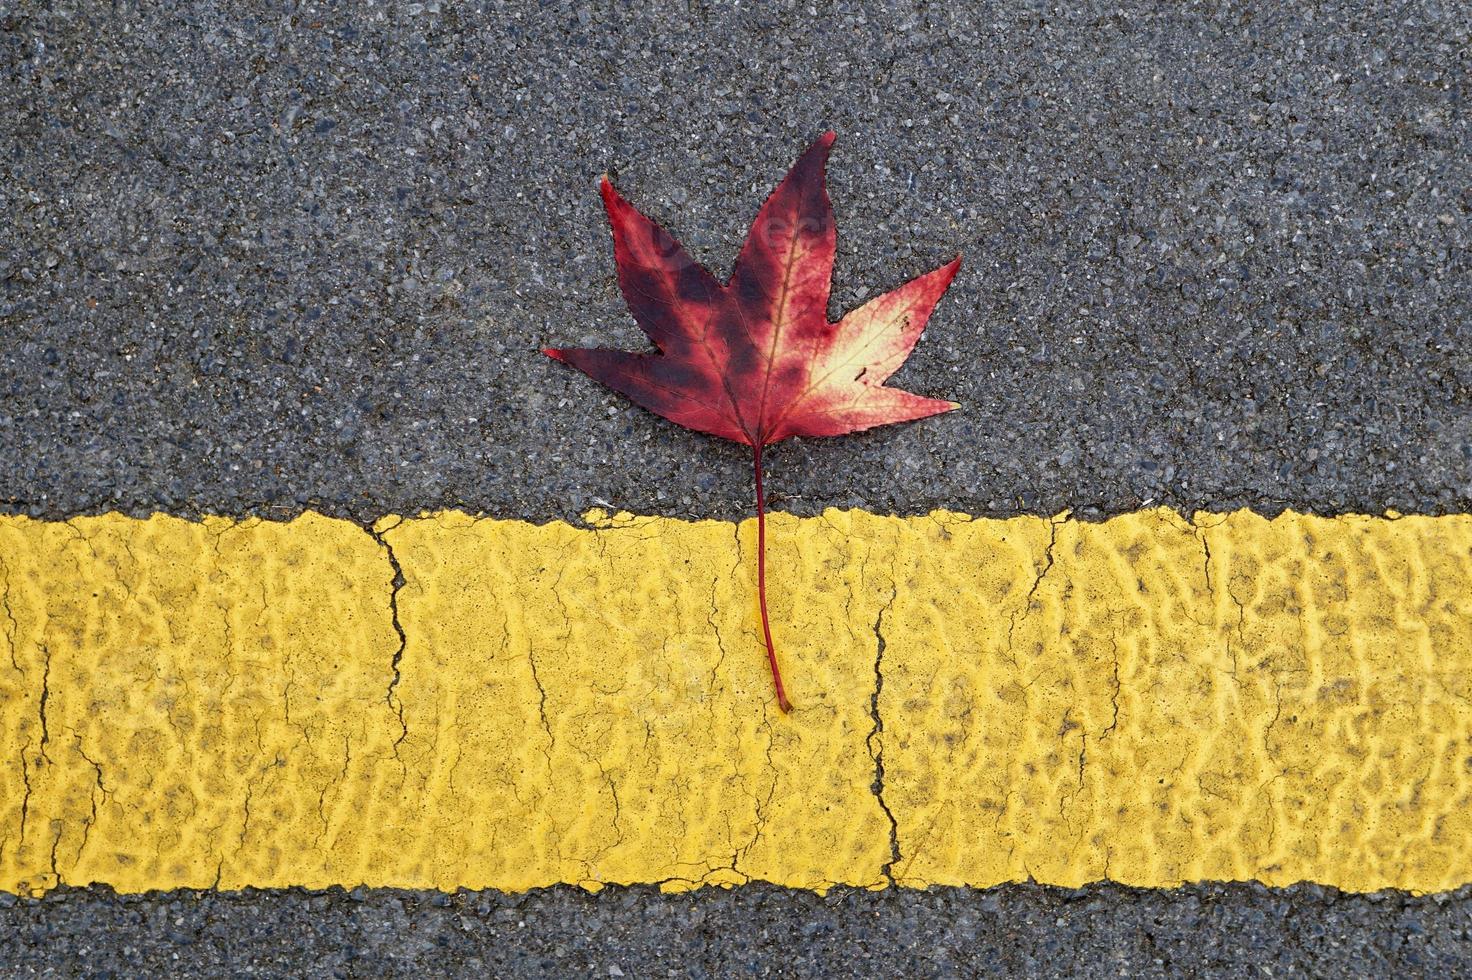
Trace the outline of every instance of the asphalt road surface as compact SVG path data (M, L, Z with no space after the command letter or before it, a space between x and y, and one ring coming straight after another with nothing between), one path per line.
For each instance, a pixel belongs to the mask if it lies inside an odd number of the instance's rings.
M962 253L966 264L896 384L963 403L963 412L851 438L783 444L769 458L771 504L800 514L840 505L912 515L939 506L976 514L1113 514L1146 507L1439 514L1472 511L1472 62L1468 4L1181 5L787 6L693 11L659 4L614 12L589 4L85 4L17 4L0 13L0 501L6 511L50 518L101 512L291 516L307 508L361 520L443 507L544 521L601 506L665 515L734 518L750 513L749 459L739 448L677 430L537 354L541 345L642 345L617 293L596 181L604 173L723 276L761 199L813 135L838 130L829 179L840 231L833 313ZM149 970L321 975L464 973L642 975L1373 973L1445 975L1472 970L1472 906L1465 892L1423 897L1235 884L1152 891L1116 887L805 893L759 886L666 897L645 888L442 896L386 891L115 896L103 889L0 898L0 973L133 973Z
M523 896L377 891L190 893L118 897L103 891L70 891L1 911L7 940L0 961L6 974L369 976L402 975L653 977L792 976L1056 976L1087 977L1212 975L1451 976L1466 974L1472 916L1466 891L1420 899L1392 893L1357 897L1306 885L1276 891L1253 885L1200 885L1167 892L1096 885L1076 891L1012 884L989 890L835 891L824 897L754 885L663 897L650 888L610 889L596 896L564 886Z

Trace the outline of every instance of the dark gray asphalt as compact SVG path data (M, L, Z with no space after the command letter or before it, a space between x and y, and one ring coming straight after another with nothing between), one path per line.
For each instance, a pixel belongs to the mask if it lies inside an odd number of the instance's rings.
M1105 514L1159 501L1189 507L1432 512L1472 510L1472 8L1467 4L1149 4L829 5L698 13L656 4L615 13L594 4L97 4L5 4L0 23L0 509L56 517L97 510L291 514L308 507L362 519L443 506L540 519L605 505L665 514L733 517L751 511L746 457L738 448L676 430L534 353L542 344L640 344L616 292L596 184L603 171L723 275L761 198L815 133L838 129L831 174L840 238L834 313L962 252L967 263L898 384L966 404L952 416L843 440L785 445L771 455L769 489L777 507ZM642 890L437 899L403 893L116 896L76 891L0 909L0 973L295 973L894 974L1469 973L1469 895L1419 899L1214 885L1169 892L1017 888L813 897L761 887L665 899Z
M361 518L445 506L535 518L577 514L601 500L633 511L723 517L749 512L748 460L738 448L682 433L534 353L539 346L643 342L616 293L596 181L604 171L724 276L757 205L803 146L826 126L840 132L831 168L840 239L836 311L963 252L966 265L898 384L965 403L963 414L865 436L782 448L771 454L776 505L801 512L832 504L914 513L938 505L980 513L1122 511L1152 500L1183 506L1427 511L1472 510L1472 7L1465 3L1148 5L822 6L693 15L663 3L611 15L593 4L106 5L83 2L52 13L24 3L0 20L6 99L1 100L0 394L0 497L10 509L54 516L101 509L289 513L308 506Z
M362 890L358 892L184 893L145 899L78 890L0 910L0 971L7 975L258 975L315 977L556 976L607 977L843 976L1172 977L1200 975L1438 977L1465 976L1472 967L1472 909L1466 893L1420 899L1399 895L1350 896L1303 886L1277 891L1250 885L1203 885L1163 893L1102 886L1073 891L1015 885L981 892L946 889L877 893L843 890L824 897L759 886L663 897L647 889L613 889L594 897L567 886L516 897L495 893L434 894Z

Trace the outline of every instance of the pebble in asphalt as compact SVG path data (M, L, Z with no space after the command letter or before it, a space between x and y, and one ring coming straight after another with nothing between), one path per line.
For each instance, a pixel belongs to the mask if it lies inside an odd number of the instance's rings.
M840 131L830 174L840 236L833 313L962 252L967 265L896 384L965 403L964 413L844 440L783 445L770 459L775 506L804 513L830 505L912 513L943 505L976 513L1110 513L1142 506L1439 512L1472 510L1472 291L1467 290L1472 191L1465 55L1471 21L1455 4L1075 5L738 7L697 16L657 3L615 13L590 5L404 3L266 9L227 1L212 5L16 5L0 14L0 65L8 98L0 120L0 499L7 510L54 518L98 510L291 514L308 507L360 519L445 506L542 520L600 505L703 518L749 514L748 461L739 449L677 431L534 353L542 344L641 343L617 295L595 182L603 171L719 272L727 271L752 213L795 154L822 128ZM1442 974L1469 970L1468 897L1348 896L1316 889L1207 885L1166 892L1031 887L815 896L760 887L663 899L645 889L440 897L401 893L118 896L65 890L38 903L0 898L0 972L360 972L652 973L1172 973L1219 970Z

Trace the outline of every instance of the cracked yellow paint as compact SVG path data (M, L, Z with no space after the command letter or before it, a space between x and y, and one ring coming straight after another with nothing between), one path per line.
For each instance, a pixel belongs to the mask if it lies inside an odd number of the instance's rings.
M1156 887L1203 879L1313 880L1350 889L1447 890L1472 877L1472 517L1258 517L1154 510L1095 524L1059 519L974 520L950 513L904 519L835 510L813 520L774 515L769 530L773 620L798 709L786 718L774 709L753 603L753 526L589 514L590 527L474 519L455 513L383 520L373 530L311 514L289 523L105 516L55 523L0 517L0 890L27 892L102 881L124 891L179 887L377 885L522 889L555 883L658 882L669 889L761 879L799 887L1115 881Z

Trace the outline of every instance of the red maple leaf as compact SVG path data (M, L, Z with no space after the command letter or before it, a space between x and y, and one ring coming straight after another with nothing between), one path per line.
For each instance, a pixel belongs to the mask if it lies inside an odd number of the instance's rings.
M619 283L632 315L660 352L648 355L609 349L544 349L545 354L571 365L651 411L678 424L753 447L758 529L758 589L764 637L779 704L784 712L791 710L778 666L766 608L765 567L765 505L762 480L762 448L792 436L837 436L885 424L920 419L960 407L956 403L924 397L883 385L909 355L936 304L959 268L960 258L872 300L833 324L826 319L837 236L823 171L835 134L827 131L805 151L756 215L729 282L720 283L666 232L623 200L605 176L600 189L613 231Z

